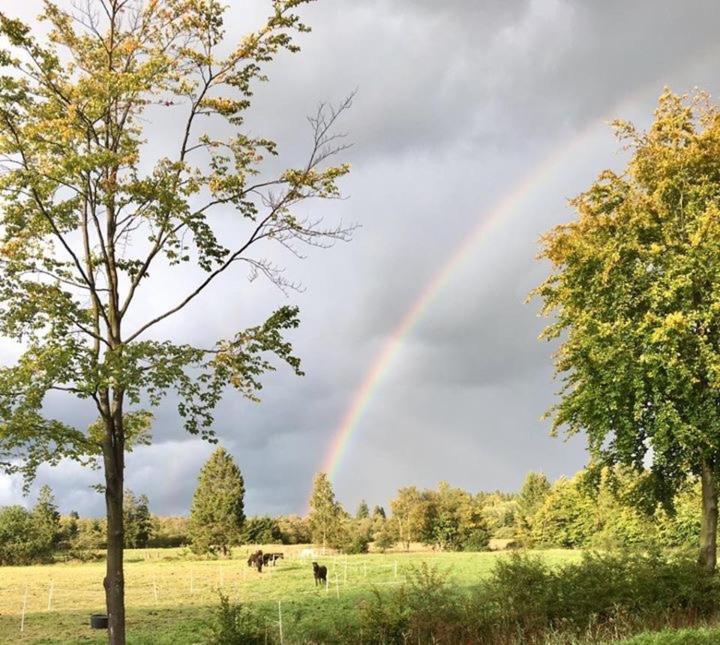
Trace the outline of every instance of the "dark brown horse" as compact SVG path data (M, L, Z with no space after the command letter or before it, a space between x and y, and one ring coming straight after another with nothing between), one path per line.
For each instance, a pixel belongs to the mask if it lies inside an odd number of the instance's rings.
M317 562L313 562L313 572L316 586L319 584L327 584L327 567L319 565Z
M264 561L264 559L262 550L258 550L258 551L250 555L247 561L248 567L256 567L261 574Z

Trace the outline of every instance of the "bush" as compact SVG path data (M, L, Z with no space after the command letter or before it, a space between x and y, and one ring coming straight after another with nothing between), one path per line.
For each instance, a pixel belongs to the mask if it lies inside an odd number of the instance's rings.
M39 529L36 515L19 506L9 506L0 509L0 565L26 565L35 563L51 561L54 544L54 534Z
M220 603L209 626L209 633L205 643L209 645L258 645L266 642L266 629L265 622L260 614L250 606L239 603L231 603L227 595L219 593Z
M374 543L375 547L383 553L394 546L398 542L398 537L390 521L383 520L380 529L375 534L375 539Z
M461 597L450 584L447 574L424 563L420 567L411 569L406 583L396 592L384 595L375 589L372 599L363 603L360 612L360 625L362 633L370 643L441 642L457 642L451 636L463 622Z
M148 542L148 547L155 548L166 548L181 547L190 544L190 540L188 532L188 519L184 517L161 517L155 516L153 519L153 529Z
M341 550L344 554L363 554L368 552L369 548L369 538L365 535L361 534L357 534L350 537L350 539L342 545Z
M277 520L267 516L260 516L258 517L251 517L246 520L241 535L241 542L244 544L277 544L282 542L282 535Z
M622 621L628 630L644 624L657 625L676 620L688 621L711 616L716 609L720 591L720 585L716 577L706 573L692 560L681 558L674 559L656 553L590 554L585 555L581 561L553 569L535 557L515 554L498 562L491 577L479 592L484 601L496 607L503 623L528 636L546 630L559 630L580 633L616 629L618 620Z
M377 588L373 589L373 594L370 600L364 601L360 607L360 620L361 632L368 642L377 643L402 643L406 641L406 636L409 632L410 612L406 599L405 587L401 587L397 592L390 594L383 594Z
M583 638L592 641L632 633L644 628L678 624L689 624L714 616L720 597L720 580L699 568L694 561L655 554L587 554L581 561L554 568L536 557L516 554L498 560L490 578L484 580L469 594L460 593L436 570L424 566L412 573L407 584L400 589L384 595L378 592L361 608L361 627L369 642L397 643L464 642L530 643L546 642L552 635L561 643Z

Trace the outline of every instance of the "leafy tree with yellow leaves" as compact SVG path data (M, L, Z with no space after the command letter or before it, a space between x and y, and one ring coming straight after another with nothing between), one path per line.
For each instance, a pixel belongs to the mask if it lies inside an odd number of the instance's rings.
M702 490L699 564L712 571L716 567L717 503L717 476L720 465L720 112L702 93L681 97L667 91L661 95L653 123L645 133L622 121L615 125L632 154L624 174L605 170L590 188L572 201L579 217L551 231L543 240L543 256L553 265L550 277L535 291L544 301L544 312L554 319L543 335L562 341L555 362L564 384L558 404L553 408L554 428L587 435L594 466L622 464L641 470L647 461L651 468L645 492L668 503L690 474L700 477Z
M258 325L202 347L163 339L162 323L184 312L217 285L219 278L242 264L284 288L290 286L276 266L264 260L263 245L279 244L298 253L297 244L323 245L350 236L350 228L324 225L297 212L297 205L311 198L337 198L337 180L348 172L348 166L328 164L328 158L344 147L333 127L348 103L320 110L310 120L313 135L306 163L273 175L262 157L278 153L272 140L249 135L242 123L256 83L264 79L263 66L283 50L298 51L293 36L308 29L295 11L311 0L268 0L268 20L235 45L226 43L223 25L224 6L215 0L96 0L62 5L46 0L42 17L50 32L40 41L24 23L0 12L0 334L19 341L25 350L14 365L0 369L0 462L8 472L21 471L30 481L40 463L72 458L86 462L101 459L107 514L107 564L105 585L111 643L125 643L123 552L123 493L125 452L139 441L147 441L152 410L170 390L178 395L178 411L188 432L213 441L213 412L228 383L248 398L255 398L263 372L273 369L272 354L300 374L300 365L283 333L298 325L297 309L283 306ZM96 410L98 421L89 429L45 416L43 403L54 390L81 399ZM160 118L168 129L179 123L173 139L160 152L147 145ZM177 301L163 307L159 291L179 293Z

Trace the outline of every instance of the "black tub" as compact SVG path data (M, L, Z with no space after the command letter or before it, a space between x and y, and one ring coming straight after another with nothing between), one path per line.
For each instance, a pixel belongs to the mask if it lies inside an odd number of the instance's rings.
M90 625L92 629L108 629L108 616L105 614L93 614L90 618Z

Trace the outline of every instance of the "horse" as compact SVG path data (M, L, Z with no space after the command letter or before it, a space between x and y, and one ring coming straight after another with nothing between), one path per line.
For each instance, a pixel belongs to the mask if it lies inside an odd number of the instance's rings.
M258 550L258 551L250 555L247 561L248 566L251 567L253 566L257 568L258 572L261 573L264 562L264 558L262 550Z
M274 567L278 559L284 559L284 553L267 553L262 556L263 560L263 564L266 566L271 563Z
M327 584L327 567L319 565L317 562L313 562L313 572L316 586L323 583Z

